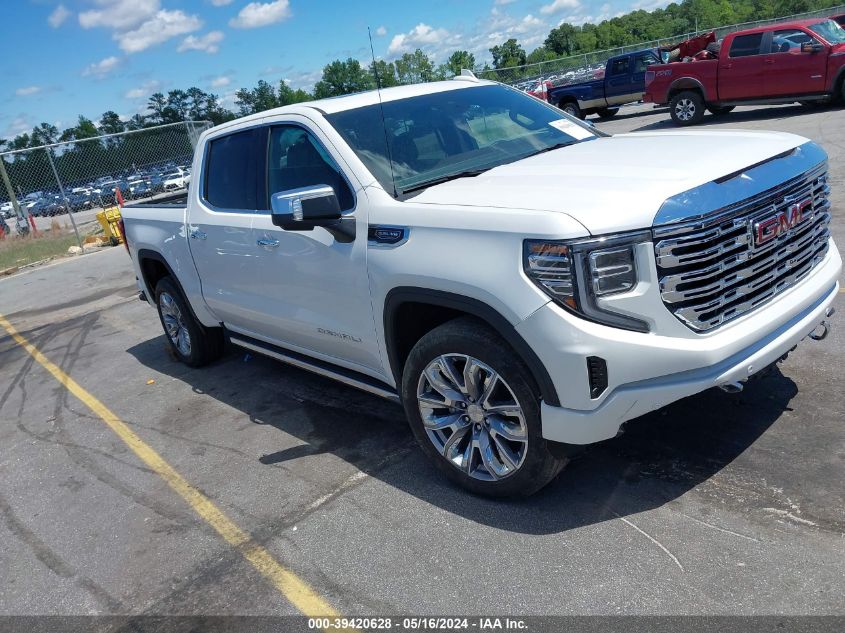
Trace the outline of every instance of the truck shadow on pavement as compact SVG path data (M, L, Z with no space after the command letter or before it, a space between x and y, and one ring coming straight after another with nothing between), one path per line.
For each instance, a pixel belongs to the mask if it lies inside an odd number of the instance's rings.
M127 350L144 366L189 384L196 394L205 394L239 411L254 424L271 426L305 443L291 448L290 439L281 435L279 451L270 446L254 459L267 467L284 467L296 471L298 460L319 460L324 453L346 460L367 475L456 515L500 529L527 534L552 534L654 509L707 482L749 448L782 415L797 392L796 385L777 369L751 381L742 394L727 394L715 389L686 399L631 422L622 436L588 447L554 482L529 499L496 501L474 496L449 483L426 459L414 441L400 406L299 369L230 349L222 360L198 371L182 365L166 354L164 337L156 337ZM198 412L180 402L182 421L188 427ZM343 495L350 486L335 480L324 493ZM302 470L325 472L318 463L301 461Z
M666 118L632 129L631 132L637 132L672 129L688 129L692 130L702 127L718 125L718 126L742 124L744 122L778 120L817 113L834 112L842 109L837 106L815 107L803 106L799 104L791 104L787 105L768 107L764 108L756 107L752 109L740 108L723 116L715 116L711 114L706 114L701 122L689 128L678 128L671 120L668 110L664 110Z

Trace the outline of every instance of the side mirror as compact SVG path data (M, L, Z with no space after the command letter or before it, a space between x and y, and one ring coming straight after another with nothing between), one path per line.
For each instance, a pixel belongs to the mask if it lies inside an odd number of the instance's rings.
M355 236L355 219L342 217L339 201L332 187L328 185L316 185L277 193L271 195L271 218L274 225L289 231L310 231L317 227L323 227L330 231L339 242L351 242Z
M801 53L819 53L825 50L825 48L822 44L811 42L805 42L801 44Z

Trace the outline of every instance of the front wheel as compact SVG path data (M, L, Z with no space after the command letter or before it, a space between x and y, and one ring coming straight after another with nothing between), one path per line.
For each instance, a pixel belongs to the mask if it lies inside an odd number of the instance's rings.
M178 286L171 277L164 277L157 284L155 290L156 305L169 347L178 360L192 367L199 367L215 360L223 353L223 336L220 328L207 328L196 320Z
M703 118L705 110L703 99L699 92L688 91L683 91L674 96L670 102L670 116L675 124L681 126L688 126L700 123Z
M509 345L482 323L472 318L459 318L436 328L422 337L413 348L406 362L402 380L402 400L415 437L425 453L447 477L474 493L498 497L532 494L551 482L568 460L554 454L550 443L542 437L539 394L530 373Z

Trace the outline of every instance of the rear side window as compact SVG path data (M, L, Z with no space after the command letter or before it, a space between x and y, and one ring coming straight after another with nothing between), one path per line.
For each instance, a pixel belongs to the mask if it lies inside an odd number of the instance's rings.
M760 54L760 50L763 34L761 33L737 36L733 41L730 50L730 57L733 58L756 55Z
M261 129L257 128L215 138L209 142L206 158L205 181L205 199L212 205L221 209L253 211L263 208L263 196L259 196L259 175L258 154L256 140Z

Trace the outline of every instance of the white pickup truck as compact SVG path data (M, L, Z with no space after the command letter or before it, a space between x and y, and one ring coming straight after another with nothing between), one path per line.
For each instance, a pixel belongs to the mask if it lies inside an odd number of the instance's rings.
M219 357L225 341L401 402L420 445L442 471L472 491L493 495L529 494L551 481L564 465L572 448L614 437L624 422L713 386L738 391L749 377L781 359L805 337L824 338L839 285L841 258L828 232L831 215L825 151L807 139L784 133L675 131L608 136L550 106L507 86L465 77L443 82L394 88L372 92L284 107L233 121L205 132L198 141L190 189L181 199L124 208L125 233L142 295L156 306L174 354L194 367ZM694 167L676 156L697 156Z

